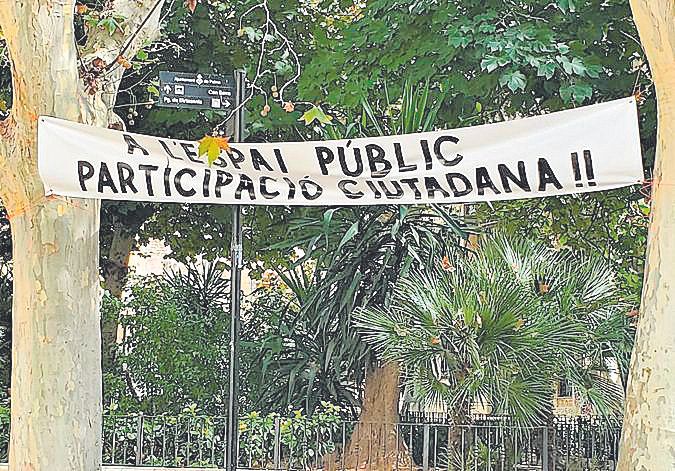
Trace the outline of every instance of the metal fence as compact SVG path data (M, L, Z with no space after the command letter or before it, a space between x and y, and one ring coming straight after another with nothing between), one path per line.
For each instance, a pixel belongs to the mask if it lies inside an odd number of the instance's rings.
M433 423L405 422L394 424L374 424L356 428L353 421L334 422L311 430L293 425L277 417L260 427L248 429L240 426L239 463L240 469L297 470L306 471L324 469L338 471L353 469L375 470L386 469L425 471L539 470L544 471L607 471L614 470L618 452L619 430L589 418L557 418L551 427L520 428L516 426L507 418L477 417L472 424L456 428L440 418ZM227 418L207 416L105 416L103 462L109 465L175 467L224 467L225 461ZM359 443L346 458L344 452L351 439ZM0 461L6 461L6 450L1 450Z
M310 431L302 428L286 429L283 418L276 418L273 422L257 429L240 429L239 465L246 469L295 470L326 469L374 469L385 459L395 469L424 470L460 470L464 471L495 470L590 471L614 469L618 450L619 431L592 419L570 418L557 418L553 427L520 428L504 420L478 418L473 424L459 427L459 446L448 447L449 434L454 427L445 423L424 423L372 424L355 431L355 422L345 421ZM104 462L109 464L143 466L219 467L225 464L227 419L223 417L177 416L106 416L104 428ZM344 452L351 437L360 444L345 463Z

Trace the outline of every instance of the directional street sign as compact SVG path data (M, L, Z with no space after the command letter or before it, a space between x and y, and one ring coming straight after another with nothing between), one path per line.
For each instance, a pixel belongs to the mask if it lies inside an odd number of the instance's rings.
M219 76L207 74L160 71L160 89L159 106L186 109L227 110L234 108L235 96L235 84L233 76Z

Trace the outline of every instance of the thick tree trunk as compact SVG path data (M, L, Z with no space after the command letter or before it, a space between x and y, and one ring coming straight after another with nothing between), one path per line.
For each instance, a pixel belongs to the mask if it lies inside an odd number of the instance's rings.
M618 471L669 471L675 469L675 316L675 210L675 2L671 0L630 0L642 42L649 60L657 92L658 108L658 138L653 186L651 219L640 317L630 371Z
M87 93L78 69L89 69L95 57L112 64L128 37L132 38L127 55L132 58L141 43L153 37L163 2L152 0L114 0L106 5L125 18L123 30L112 34L92 31L83 54L78 55L74 31L75 0L23 0L16 2L0 2L0 25L11 60L13 104L10 117L0 124L0 196L11 221L14 263L13 332L10 461L10 471L94 471L101 468L101 342L98 304L100 293L98 269L99 247L99 201L46 196L37 168L37 116L48 115L105 127L113 118L113 105L123 69L118 67L99 80L97 93ZM148 22L145 18L153 5L157 6ZM138 34L133 34L140 25L146 25Z
M391 470L408 465L410 460L406 449L397 430L399 421L399 366L395 363L389 363L380 367L376 367L367 373L363 403L358 422L353 431L343 457L345 469Z
M11 222L14 264L13 333L10 462L10 471L99 470L101 459L101 380L98 305L99 292L98 271L98 202L46 197L37 170L37 117L43 113L76 120L82 120L84 103L78 100L82 88L78 78L73 26L73 2L62 2L49 5L33 0L0 6L0 20L12 61L13 105L11 117L2 124L1 194Z

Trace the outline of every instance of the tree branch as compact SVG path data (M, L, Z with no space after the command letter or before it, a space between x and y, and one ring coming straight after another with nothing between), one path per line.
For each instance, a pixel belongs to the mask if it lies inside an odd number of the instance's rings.
M140 24L135 30L125 43L118 55L118 57L124 57L124 56L140 33L144 28L150 19L162 4L164 0L157 0L153 6L148 12ZM106 69L110 69L111 63ZM119 65L116 61L114 64ZM161 11L161 7L159 10Z
M106 125L110 122L121 122L120 118L114 114L113 109L120 83L125 70L117 61L119 57L125 55L132 57L136 55L143 45L151 42L158 38L161 19L161 10L166 0L114 0L109 14L125 18L121 30L116 31L111 35L108 31L98 29L90 31L85 45L82 52L82 64L83 68L92 67L94 60L101 60L105 66L100 77L94 100L89 100L96 113L105 117Z
M6 41L11 61L13 100L12 114L17 122L18 126L29 125L38 115L53 115L76 120L79 114L77 102L62 97L75 97L80 88L76 76L76 46L74 40L74 16L75 0L63 0L52 2L47 7L42 0L27 0L19 2L4 0L0 2L0 25Z

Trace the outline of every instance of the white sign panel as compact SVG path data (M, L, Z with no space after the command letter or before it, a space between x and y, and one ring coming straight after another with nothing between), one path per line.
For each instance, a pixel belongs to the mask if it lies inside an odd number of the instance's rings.
M635 98L619 100L535 117L479 126L407 135L328 141L248 144L234 144L232 153L223 152L211 167L198 154L198 143L97 128L48 117L41 117L39 124L39 168L47 193L73 197L136 201L276 205L366 205L400 203L451 203L492 201L551 196L606 190L640 183L643 174Z

